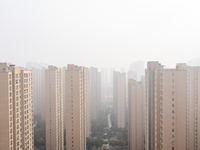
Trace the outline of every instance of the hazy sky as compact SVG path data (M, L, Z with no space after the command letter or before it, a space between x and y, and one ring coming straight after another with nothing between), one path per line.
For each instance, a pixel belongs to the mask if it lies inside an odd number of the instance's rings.
M11 62L17 65L24 66L26 62L31 61L51 64L59 66L63 66L69 63L74 63L79 65L103 67L128 67L131 62L139 60L147 61L152 60L159 61L169 67L175 67L175 62L186 62L191 59L200 56L200 0L133 0L130 1L122 0L40 0L0 0L0 62Z

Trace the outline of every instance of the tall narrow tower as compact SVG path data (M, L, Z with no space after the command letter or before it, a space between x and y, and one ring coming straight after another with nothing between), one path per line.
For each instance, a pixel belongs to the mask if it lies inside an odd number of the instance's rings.
M68 65L68 69L66 70L65 74L66 104L66 149L69 150L86 150L86 72L84 67L80 67L73 65Z
M53 66L48 66L48 70L45 70L45 106L46 134L46 149L51 150L63 150L64 148L64 131L63 112L63 75L62 68L60 68Z
M133 79L129 79L128 82L128 97L129 101L128 105L129 109L129 127L129 150L144 150L144 108L143 110L144 104L144 82L138 82Z
M125 128L126 124L126 73L122 73L114 71L113 74L113 101L114 111L116 115L117 119L117 127L120 128Z

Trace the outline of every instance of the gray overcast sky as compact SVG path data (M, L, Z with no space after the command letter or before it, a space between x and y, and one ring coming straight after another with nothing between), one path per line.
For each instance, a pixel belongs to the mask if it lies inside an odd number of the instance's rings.
M128 67L131 62L139 60L149 61L150 60L157 60L169 67L175 67L175 62L186 62L191 59L200 56L200 0L134 0L130 1L122 0L54 0L0 0L0 61L9 62L23 66L29 61L42 62L59 66L63 66L69 63L74 63L79 65L103 67Z

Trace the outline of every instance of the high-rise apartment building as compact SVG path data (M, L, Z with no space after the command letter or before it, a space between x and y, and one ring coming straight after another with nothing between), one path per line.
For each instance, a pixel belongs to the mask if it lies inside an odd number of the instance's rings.
M112 88L113 84L113 72L117 70L114 68L110 68L109 75L110 76L109 80L109 84Z
M192 149L197 150L199 147L199 127L198 120L200 119L199 112L199 100L198 96L200 92L198 89L200 75L200 67L190 67L185 64L177 64L176 69L166 69L158 62L148 62L147 65L145 80L146 84L146 95L145 108L146 112L145 121L145 150L175 149L188 150Z
M36 119L39 118L37 119L45 120L45 88L45 67L49 66L48 65L44 63L31 62L27 62L26 64L26 68L32 70L33 74L33 93L34 111L34 115L36 115Z
M101 109L101 72L98 72L97 85L97 116L98 114Z
M138 82L133 79L129 79L128 82L128 97L129 101L128 105L129 109L129 120L129 124L128 126L129 130L128 135L129 133L129 150L144 150L144 108L143 110L144 106L144 82Z
M64 124L64 129L66 129L66 112L65 114L66 110L66 98L65 94L66 96L65 89L65 72L67 69L67 68L65 65L63 68L63 116L64 120L63 118ZM64 134L65 134L65 133L64 132Z
M42 120L45 120L45 108L44 110L45 106L45 68L39 69L35 68L31 68L31 69L33 73L33 94L34 110L34 114L38 116L39 118L40 116Z
M86 84L86 137L90 137L91 133L91 92L90 94L91 89L91 85L90 74L90 70L89 68L85 68L86 76L85 78L86 82L85 80Z
M108 84L108 72L107 68L101 68L101 76L102 80L101 85L102 83L102 88L106 88Z
M113 101L114 113L116 114L117 122L117 127L120 128L125 128L126 124L126 73L122 73L114 71L113 74Z
M98 85L98 69L93 67L90 67L90 69L91 75L90 73L91 81L91 119L97 119L97 112L98 114L97 110L98 104L97 106L98 96L98 89L97 91Z
M60 68L53 66L48 66L48 68L49 69L45 70L45 110L46 130L46 149L51 150L64 150L64 131L63 112L63 75L62 68Z
M9 63L0 63L0 149L19 150L27 150L25 149L34 150L34 129L33 108L33 98L32 75L32 71L23 69L19 67L14 67L16 66Z
M66 149L69 150L86 150L86 69L83 67L79 67L72 64L68 65L68 69L66 70L65 74L66 104Z
M91 119L97 119L99 111L101 108L101 72L98 72L98 69L93 67L90 68L91 75L90 73L91 83Z

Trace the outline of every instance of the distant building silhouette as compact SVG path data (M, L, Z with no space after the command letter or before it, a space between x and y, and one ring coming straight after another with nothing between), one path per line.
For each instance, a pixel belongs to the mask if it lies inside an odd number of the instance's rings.
M144 76L145 72L143 71L145 70L144 67L144 62L142 61L134 61L136 62L132 62L130 65L130 69L133 73L134 71L134 75L136 72L136 74L137 79L135 80L140 81L142 76Z

